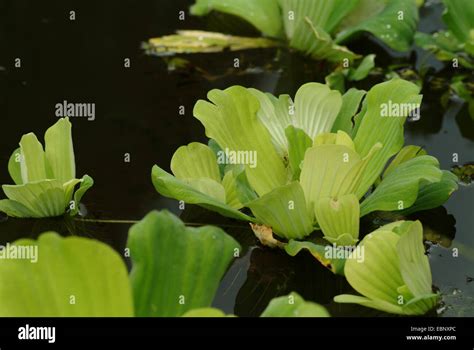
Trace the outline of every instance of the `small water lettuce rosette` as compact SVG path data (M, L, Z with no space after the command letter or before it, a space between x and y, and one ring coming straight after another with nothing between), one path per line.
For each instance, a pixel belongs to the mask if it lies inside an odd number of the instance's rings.
M11 217L26 218L40 218L61 216L68 211L70 215L76 215L79 211L79 204L84 194L93 184L93 179L86 175L81 179L76 179L75 161L71 131L72 126L68 118L62 118L45 132L45 148L39 141L34 133L24 134L20 141L20 147L13 152L8 164L8 171L15 185L3 185L2 188L8 199L0 200L0 211Z
M345 263L345 275L350 285L362 296L352 295L338 295L334 299L337 303L354 303L386 312L395 314L408 315L420 315L432 310L440 299L440 295L432 291L432 278L428 258L425 254L423 242L423 228L419 221L399 221L382 227L364 237L359 246L363 246L365 251L364 259L360 260L350 256Z
M335 264L324 257L325 246L308 241L307 237L315 230L321 230L326 241L337 246L353 246L359 241L359 218L375 211L395 211L405 214L442 205L457 187L456 178L452 173L440 170L438 159L428 155L419 147L411 145L404 146L403 126L407 118L419 112L422 97L416 85L400 78L374 85L368 92L352 88L343 95L323 84L309 83L300 87L294 99L287 95L274 96L257 90L236 86L223 90L211 90L208 95L209 101L198 101L194 109L194 115L204 126L210 144L194 143L180 147L172 157L171 168L174 176L157 166L152 169L152 180L157 191L163 195L188 203L197 204L231 218L249 221L258 237L271 245L282 247L292 256L307 248L316 258L335 271ZM271 236L274 232L284 242L275 242Z

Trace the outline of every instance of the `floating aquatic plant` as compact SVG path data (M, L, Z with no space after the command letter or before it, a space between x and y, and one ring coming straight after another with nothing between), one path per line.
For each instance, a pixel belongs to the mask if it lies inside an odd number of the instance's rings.
M442 17L447 29L433 34L421 33L416 33L415 40L418 45L434 53L439 60L444 61L452 61L457 60L459 64L467 68L474 68L474 2L470 0L442 0L445 6L445 10Z
M76 179L75 161L71 131L71 124L68 118L62 118L45 132L45 149L33 133L25 134L20 141L20 147L13 152L8 164L9 174L16 185L2 185L3 190L8 199L0 200L0 211L4 212L11 217L32 218L54 217L62 215L69 209L70 215L76 215L79 210L79 204L84 194L93 184L92 178L86 175L81 179ZM76 185L80 186L76 191Z
M50 232L40 235L39 240L20 239L7 248L18 252L15 259L0 259L0 316L5 317L78 317L133 316L133 301L126 267L120 256L110 246L95 240L79 237L70 237L64 238L55 233ZM36 259L31 259L32 254L36 254Z
M404 213L433 208L443 204L457 187L454 175L446 171L441 171L437 159L422 152L413 152L413 145L402 148L404 143L403 126L407 116L420 109L421 96L416 85L399 78L375 86L368 92L351 89L344 96L322 84L316 83L305 84L297 92L293 102L287 94L276 97L257 90L236 86L223 90L211 90L208 95L210 102L199 100L194 109L194 116L204 124L206 134L211 140L208 145L196 143L180 147L172 157L171 168L174 176L157 166L152 169L152 180L159 194L189 203L197 204L231 218L245 220L264 225L252 225L258 236L270 237L267 228L281 238L289 241L285 248L292 256L308 244L300 241L319 228L328 242L344 246L353 245L358 241L360 217L375 211L400 211ZM319 246L314 255L322 259ZM242 212L248 207L253 215Z
M183 316L206 317L223 315L222 311L210 307L219 283L232 259L239 256L240 245L219 228L209 226L197 228L188 228L174 215L166 211L149 213L144 219L131 228L126 253L132 259L132 270L129 277L124 262L117 252L107 245L96 240L80 237L62 237L52 232L42 234L37 241L29 239L21 239L5 248L14 258L0 258L0 315L4 317L33 317L150 316ZM267 316L324 316L328 313L318 304L306 302L296 294L290 294L285 305L282 297L270 303Z
M340 295L333 298L337 303L354 303L391 313L407 315L419 315L424 314L435 307L441 295L432 292L432 278L428 258L425 254L423 242L423 229L420 222L399 221L380 228L366 236L359 245L365 249L364 259L360 261L349 257L345 264L345 276L353 288L363 296Z
M190 10L192 15L203 16L215 11L239 17L251 24L264 36L287 43L291 47L315 59L324 59L330 61L339 62L346 59L350 61L360 57L341 44L346 42L363 32L369 32L393 49L400 51L408 51L415 32L418 19L418 13L415 0L342 0L324 1L302 0L265 0L261 1L247 0L197 0ZM208 45L204 44L205 40L197 36L184 42L184 49L176 46L176 40L170 43L165 40L170 37L156 38L150 40L147 45L152 51L155 46L157 52L196 52L196 48L202 48L204 52L208 52ZM225 43L218 43L213 46L213 51L220 51L229 46ZM239 38L244 42L253 38ZM173 37L181 42L183 38ZM244 44L241 48L248 48Z

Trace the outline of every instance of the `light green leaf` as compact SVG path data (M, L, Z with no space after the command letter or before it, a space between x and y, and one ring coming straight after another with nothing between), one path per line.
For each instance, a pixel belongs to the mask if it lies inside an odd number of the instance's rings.
M353 295L345 294L341 294L343 295L338 295L334 297L334 301L338 303L349 303L358 304L367 307L387 312L395 314L403 314L403 309L402 307L383 300L373 300L365 297Z
M359 215L360 217L359 200L354 194L347 194L336 199L328 197L320 198L317 202L315 208L315 213L317 221L323 233L325 239L334 244L342 246L353 246L358 241L359 233Z
M254 221L254 219L228 205L223 201L215 198L203 192L194 186L199 185L202 190L205 185L210 193L213 191L213 187L221 186L223 192L218 196L225 196L225 191L222 186L212 180L201 179L201 183L197 182L190 183L177 179L157 166L154 166L152 172L152 181L157 191L163 196L180 200L190 204L196 204L219 213L224 216L247 221Z
M376 210L393 211L408 208L415 203L420 187L420 182L425 181L429 183L434 183L440 181L443 173L439 169L439 164L436 158L429 156L420 156L409 160L401 164L397 167L384 178L372 194L371 194L361 203L361 217Z
M180 316L190 310L197 308L209 307L213 299L219 283L235 253L235 249L241 250L240 245L223 231L216 227L206 226L198 228L188 228L174 215L166 211L149 213L144 219L130 229L127 246L130 250L132 262L132 269L130 277L133 290L136 316L146 316L173 317Z
M44 151L43 147L33 132L25 135L21 139L20 143L21 153L21 166L22 182L25 183L43 180L47 179L46 160Z
M189 311L182 315L182 317L194 317L205 318L224 317L231 317L234 315L227 315L222 311L218 309L214 308L196 308L198 309L193 309Z
M418 146L411 145L407 145L402 148L391 162L382 175L385 177L388 175L401 164L405 162L418 156L426 155L427 153L422 147Z
M261 37L246 37L222 34L223 33L197 30L179 30L174 34L151 38L142 46L147 54L162 57L170 56L178 54L213 53L217 53L227 51L233 51L281 47L281 43L278 41Z
M0 200L0 212L2 212L6 214L11 217L24 218L29 218L37 216L36 212L26 207L22 204L18 202L12 200L6 199L2 199L4 200Z
M365 79L373 68L375 67L375 62L374 62L376 55L374 54L370 54L366 56L365 56L357 67L357 68L353 69L349 69L348 78L351 81L359 81Z
M454 191L458 189L457 178L453 173L443 170L441 180L438 182L421 184L415 203L411 206L401 212L404 216L414 212L436 208L446 202Z
M262 317L331 317L324 307L315 303L305 301L298 293L293 292L288 295L279 297L272 299L267 307L260 316Z
M301 186L303 190L309 210L314 213L314 209L316 204L320 198L329 197L337 197L353 191L348 184L354 182L354 177L347 175L361 163L360 157L354 150L347 146L338 144L323 144L311 147L306 152L303 164L300 178Z
M402 147L404 142L403 125L408 113L415 108L419 107L422 98L419 94L419 88L414 84L404 80L399 79L395 79L377 85L370 89L366 96L367 107L360 122L354 140L357 152L363 157L370 153L373 146L379 143L383 146L381 150L375 154L371 162L365 169L361 186L360 193L364 194L376 180L383 170L389 158L396 154ZM400 116L392 115L390 106L399 106ZM387 116L382 116L385 109L387 112Z
M225 196L226 204L235 209L240 209L244 206L240 201L238 192L238 188L236 182L237 181L233 171L229 170L225 175L222 181L223 186L225 191Z
M352 26L340 32L336 38L336 43L341 43L351 38L356 34L363 32L369 32L393 49L399 51L409 51L417 26L418 20L418 10L413 0L388 0L386 5L379 13L367 12L360 18L360 22L356 25L352 19ZM367 13L374 14L369 18L367 18ZM359 8L358 13L363 12Z
M68 118L62 118L46 131L45 136L45 155L52 172L54 178L62 182L66 182L76 177L75 160L71 130L72 126Z
M171 161L171 169L176 178L181 180L192 179L198 179L205 178L213 180L220 183L221 179L216 156L212 150L206 145L197 142L193 142L186 146L181 146L174 154ZM224 158L222 162L226 162Z
M354 53L344 46L337 45L333 40L330 35L321 28L313 24L310 19L306 17L305 21L296 26L296 30L289 43L290 47L294 48L316 60L327 60L331 62L341 62L346 59L352 61L360 56Z
M283 30L281 20L280 9L276 0L262 0L256 1L250 0L196 0L196 2L190 9L190 13L197 16L202 16L206 15L212 11L217 11L243 18L245 20L251 24L265 35L273 37L280 37Z
M360 0L337 0L325 1L303 0L278 0L282 9L282 13L285 30L288 38L290 39L296 37L299 25L304 27L305 18L308 18L314 25L319 27L328 33L331 33L346 15L350 13L357 5Z
M75 208L70 211L70 215L72 216L76 215L79 211L79 206L83 196L93 185L94 181L90 176L86 175L85 175L80 182L80 186L74 194L74 207Z
M425 251L423 243L423 228L420 222L416 221L411 224L408 228L407 231L402 234L397 245L397 251L399 256L401 273L405 283L414 297L418 297L423 296L432 292L432 280L428 257L425 255Z
M346 260L345 258L338 258L338 252L342 252L341 247L325 246L321 245L308 241L301 241L291 240L283 247L289 256L295 256L302 250L308 250L310 254L324 266L334 273L340 275L344 275L344 267Z
M107 245L94 240L78 237L61 238L57 233L46 233L41 235L37 241L27 239L16 241L13 247L27 249L31 252L37 249L37 262L21 259L0 259L0 317L123 317L133 316L133 308L132 297L125 264L119 255ZM74 303L71 303L71 297L74 297Z
M424 248L422 238L422 228L420 222L397 222L382 227L366 236L359 245L365 252L363 261L359 261L349 258L346 262L344 271L348 281L355 290L360 293L363 297L347 295L341 295L334 298L335 302L355 303L392 313L410 315L422 315L434 307L438 299L437 295L431 292L431 273L429 268L428 259L424 254Z
M50 217L55 217L64 214L68 203L65 199L65 194L62 183L56 180L42 180L44 181L31 182L21 185L3 185L2 187L5 194L10 200L20 203L29 210L33 218Z
M260 108L257 114L261 122L265 125L271 136L274 145L281 157L285 156L288 148L287 140L285 134L285 130L288 125L292 124L292 119L289 113L290 107L293 104L289 95L280 95L278 99L269 93L264 93L256 89L250 88L248 90L259 100Z
M268 131L257 116L260 106L258 99L251 94L247 89L239 86L234 86L224 90L214 89L208 93L208 97L213 103L201 100L197 102L194 108L194 115L205 127L207 136L215 140L224 151L239 152L249 159L253 154L256 164L245 164L247 178L253 189L261 196L286 183L287 177L285 166L277 151L273 145L271 137Z
M353 128L352 119L358 110L362 100L366 94L366 92L355 88L350 88L342 97L342 106L335 120L332 128L332 132L336 132L340 130L345 132L350 135L352 134L352 126Z
M342 98L340 93L334 90L330 90L328 86L318 83L308 83L301 86L298 90L295 97L295 126L303 130L313 140L318 134L330 131L341 108L342 104Z
M302 238L308 235L313 231L312 222L312 216L306 205L305 199L302 188L299 183L295 181L287 185L280 187L248 204L247 205L252 211L258 221L272 228L273 232L279 236L287 239Z
M306 150L312 146L313 142L312 139L302 130L291 125L286 128L285 132L288 142L288 158L293 180L299 180L300 175L301 171L301 165L303 161Z
M17 148L12 154L9 160L8 167L9 174L16 185L20 185L24 183L23 182L21 172L21 148Z

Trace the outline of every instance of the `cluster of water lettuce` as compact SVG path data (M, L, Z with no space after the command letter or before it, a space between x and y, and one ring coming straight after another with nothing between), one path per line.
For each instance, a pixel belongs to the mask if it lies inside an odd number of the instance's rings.
M293 102L287 94L276 97L256 90L235 86L227 89L210 91L208 97L212 102L198 101L193 113L203 124L210 141L209 146L199 143L192 143L177 150L171 161L173 176L157 166L153 168L152 179L157 191L166 196L208 208L229 217L257 223L270 227L277 236L290 241L303 239L319 228L329 242L344 246L354 245L358 241L360 217L374 211L401 211L407 213L436 207L444 203L457 186L455 176L447 171L441 171L437 160L414 146L403 147L404 140L403 129L406 115L381 116L383 105L406 105L405 114L421 103L418 86L406 81L397 79L376 85L368 92L352 89L343 95L319 83L304 84L298 91ZM253 154L257 162L250 164L219 164L223 153L227 156L232 152L237 155ZM363 97L362 110L357 113ZM247 214L244 208L249 208L252 214Z
M197 0L190 10L192 15L203 16L215 11L239 17L254 26L265 37L277 39L274 43L286 42L291 47L313 58L335 62L340 62L344 59L350 61L361 57L341 44L363 32L371 33L391 48L398 51L408 51L412 42L418 21L417 0L338 0L324 1L302 0ZM236 42L233 46L217 33L211 33L187 31L180 31L175 35L150 39L148 46L156 54L207 52L215 52L225 48L236 49L273 46L269 41L257 41L253 38L229 38Z
M75 159L71 131L71 124L68 118L63 118L45 132L45 149L32 132L21 137L20 147L13 152L8 164L9 174L16 185L2 185L3 190L8 199L0 200L0 210L12 217L31 218L53 217L62 215L68 210L71 215L76 215L79 210L79 204L82 197L93 184L92 178L86 175L81 179L76 179ZM76 191L76 185L80 186Z
M443 14L443 21L447 28L447 30L440 31L433 34L420 33L416 33L415 38L417 45L434 53L439 60L446 61L452 61L457 60L459 64L470 69L474 68L474 2L470 0L442 0L445 6L445 10Z

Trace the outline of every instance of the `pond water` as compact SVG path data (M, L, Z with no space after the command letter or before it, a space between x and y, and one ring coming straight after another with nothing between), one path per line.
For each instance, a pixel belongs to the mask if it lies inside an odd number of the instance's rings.
M55 105L63 101L96 103L96 120L72 119L78 175L88 174L94 178L96 184L85 196L87 215L84 219L16 220L0 216L0 245L24 237L36 237L42 232L53 230L65 235L81 235L102 240L123 253L130 225L153 209L169 209L190 224L219 224L245 247L242 257L234 261L223 280L213 305L241 316L258 316L273 297L296 291L305 298L326 305L333 316L384 315L380 312L358 306L334 304L333 296L352 291L345 279L334 275L305 253L293 258L284 253L260 247L246 223L226 219L197 207L189 206L181 213L176 201L162 197L154 190L150 180L151 168L155 163L168 170L172 154L181 145L194 141L206 142L203 127L192 115L193 104L211 89L237 85L250 86L276 94L287 93L293 95L299 86L308 81L323 81L328 69L325 64L304 59L295 54L273 50L189 56L190 66L171 73L162 59L144 54L140 44L149 38L168 34L177 29L205 29L217 25L211 20L206 22L195 18L178 21L178 11L187 9L191 1L102 1L90 3L16 0L4 2L0 12L0 39L6 48L0 54L0 183L10 183L6 165L22 134L32 131L39 135L55 122ZM474 316L474 215L474 190L472 186L461 186L444 207L417 214L424 224L426 238L441 243L428 245L434 285L442 291L444 304L438 312L443 316ZM443 169L454 166L453 153L457 153L460 165L474 160L474 124L461 104L451 104L446 111L440 104L440 92L425 84L421 120L406 125L406 144L421 145L440 160ZM377 65L384 66L399 62L420 66L424 60L421 51L399 56L387 51L378 44L358 41L349 46L361 53L377 52ZM422 11L421 27L431 31L439 27L440 7ZM450 72L431 59L432 71L441 77L448 77ZM384 77L376 76L361 85L366 88ZM364 219L366 230L381 218ZM235 70L232 65L235 57L240 59L241 67ZM21 58L22 68L14 68L14 58ZM70 10L76 11L76 21L69 21ZM179 106L185 106L185 116L178 115ZM130 58L131 68L124 68L125 58ZM459 248L460 257L453 257L453 248ZM130 162L124 162L126 152L130 155Z

